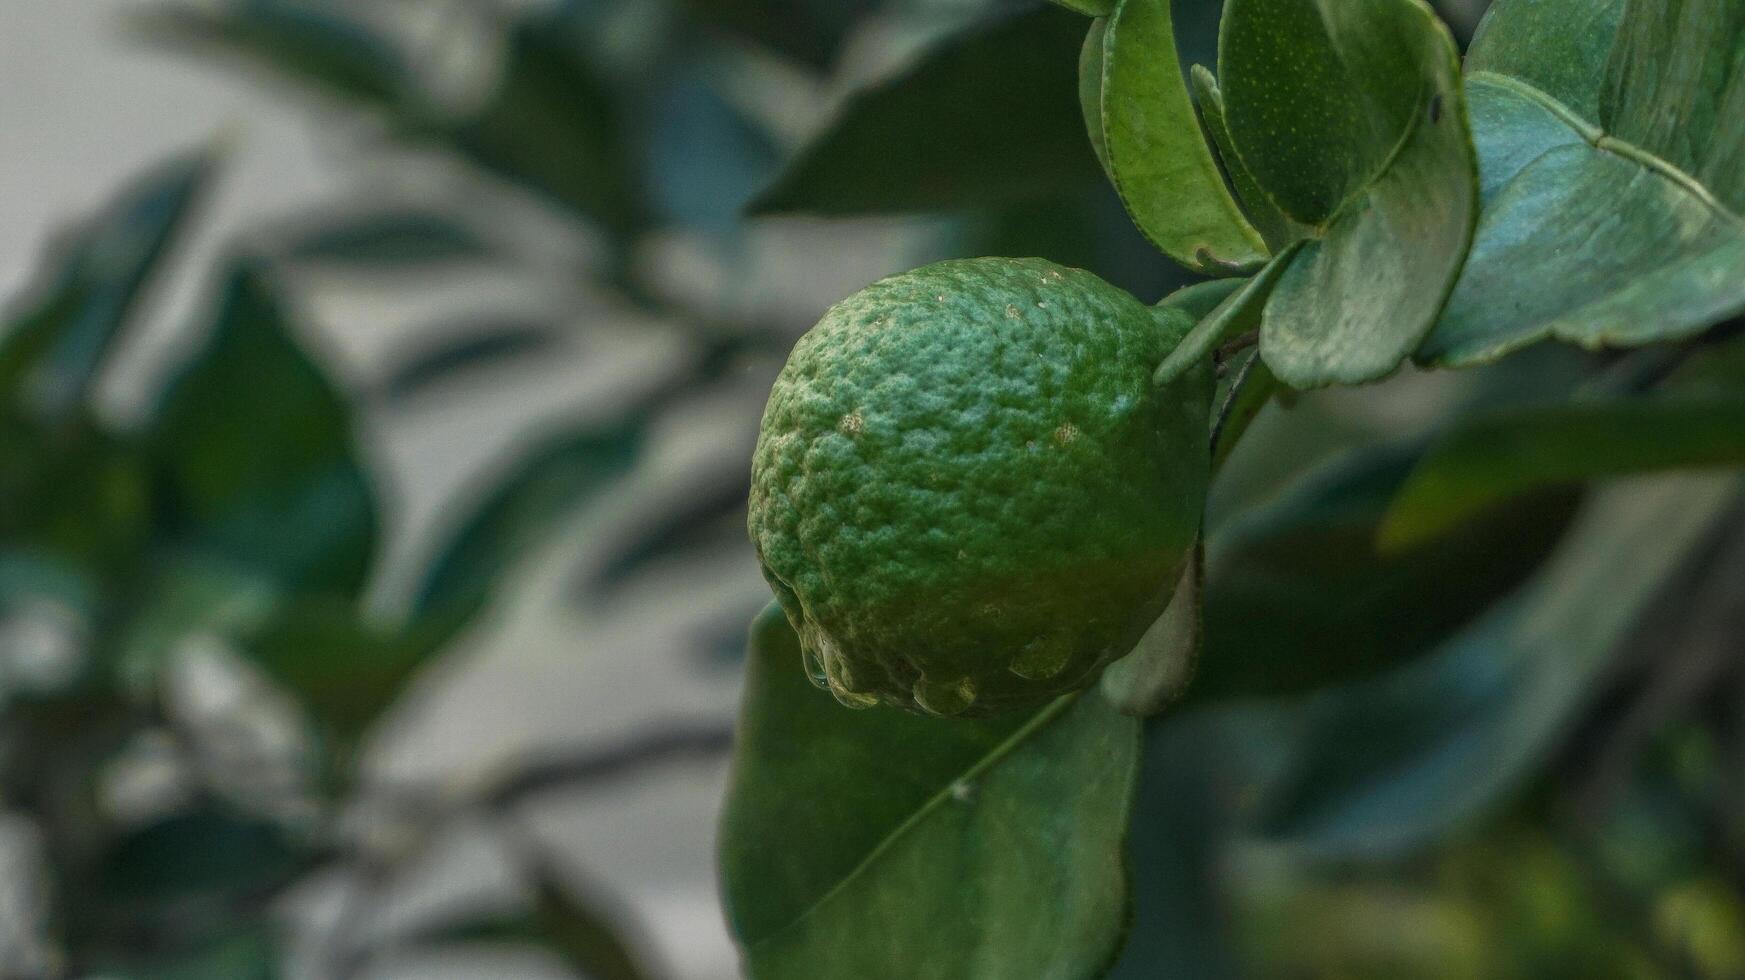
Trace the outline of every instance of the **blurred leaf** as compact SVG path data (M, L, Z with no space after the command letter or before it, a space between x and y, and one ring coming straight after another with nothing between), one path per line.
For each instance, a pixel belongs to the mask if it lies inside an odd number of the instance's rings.
M490 97L475 111L428 134L451 140L475 164L543 197L600 223L618 235L638 228L646 216L629 149L632 140L613 103L612 96L587 58L586 50L560 9L527 14L510 24L501 75Z
M324 733L350 743L400 697L413 675L444 647L461 623L456 617L430 617L404 626L389 627L369 622L355 603L325 596L285 604L270 618L238 632L240 651L296 696L301 707L320 723Z
M47 427L0 410L0 530L0 545L35 550L75 564L93 576L112 580L124 577L138 561L141 547L152 530L148 482L137 448L99 430L83 411Z
M1462 525L1461 532L1404 551L1382 554L1376 547L1378 529L1391 501L1420 455L1413 447L1380 447L1349 453L1311 471L1277 498L1227 523L1208 542L1203 652L1183 705L1234 698L1274 696L1329 686L1402 664L1422 655L1522 581L1550 551L1567 524L1573 503L1567 494L1529 498L1520 505Z
M285 256L297 260L363 267L371 271L426 267L430 265L478 260L490 257L495 252L491 244L473 229L452 215L418 208L398 208L366 211L323 218L311 229L294 236L285 249Z
M1045 7L984 22L949 37L922 53L904 72L854 93L834 120L749 207L752 214L800 213L839 215L969 208L1043 196L1090 184L1097 179L1098 166L1085 138L1073 87L1084 21L1067 11Z
M281 975L278 952L266 931L256 929L229 936L207 945L193 953L172 957L143 957L147 965L140 966L140 957L128 957L126 962L110 966L100 966L95 975L116 977L125 980L277 980Z
M1128 899L1123 853L1138 753L1138 723L1113 712L1095 693L1063 699L1037 710L972 721L923 718L883 707L850 712L807 681L796 638L773 603L755 622L737 756L720 836L726 910L748 974L764 978L880 976L953 979L1095 975L1110 959L1123 931Z
M431 389L460 378L551 352L557 341L557 328L545 321L504 318L487 318L468 324L465 333L432 342L396 363L380 386L381 395L393 401L400 401L426 394Z
M683 5L689 14L704 24L718 27L753 40L783 55L815 68L829 66L853 28L878 6L877 0L683 0Z
M748 200L773 177L781 162L780 151L767 134L719 92L724 68L716 62L705 61L675 66L666 72L650 111L646 175L652 199L671 223L720 235L731 235L742 223L741 213Z
M1109 175L1138 227L1163 251L1183 264L1205 273L1224 274L1256 268L1267 259L1267 247L1234 200L1201 129L1178 61L1169 0L1119 0L1101 35L1101 54L1085 49L1081 83L1094 85L1095 92L1080 93L1091 125L1100 127Z
M1430 331L1461 269L1478 216L1477 165L1467 124L1457 50L1447 31L1427 6L1414 0L1380 0L1359 4L1306 4L1296 0L1229 0L1219 42L1225 121L1241 164L1286 216L1319 230L1285 270L1265 311L1261 342L1266 364L1282 382L1296 388L1375 380L1393 371Z
M259 570L206 555L170 552L149 565L147 577L135 587L136 592L105 653L120 661L123 673L144 686L170 652L192 635L235 635L258 627L275 613L286 600L282 586Z
M1444 532L1462 521L1518 494L1538 487L1666 469L1745 465L1745 400L1737 397L1672 397L1588 401L1512 410L1466 419L1442 436L1415 469L1392 504L1381 533L1381 544L1386 549L1416 543Z
M412 71L398 50L360 22L336 15L331 4L324 9L300 0L233 0L218 5L166 4L133 15L133 27L150 40L203 53L239 58L330 96L376 108L403 109L415 96Z
M610 553L590 579L589 591L601 592L660 560L695 549L704 543L719 540L719 531L730 526L735 543L743 544L744 515L749 493L749 474L737 469L723 479L710 480L708 485L697 487L681 501L636 527L636 533L624 547Z
M261 268L246 262L231 274L212 336L169 385L147 440L165 500L159 527L171 536L254 569L288 586L350 593L361 588L372 563L377 525L376 504L355 444L352 418L339 390L299 346L276 291Z
M1472 48L1467 85L1481 164L1484 209L1470 259L1437 328L1418 351L1419 360L1453 367L1486 362L1548 337L1592 348L1630 346L1687 337L1745 310L1745 180L1738 177L1737 159L1745 147L1744 115L1717 107L1745 92L1745 17L1734 3L1697 0L1676 5L1558 0L1542 3L1504 0L1487 20Z
M630 468L642 443L641 419L630 418L562 434L525 455L509 473L464 512L468 515L454 525L427 571L415 599L415 609L422 611L472 609L485 600L502 571L528 546L541 538L553 523L574 511Z
M1634 481L1597 494L1555 556L1524 590L1495 608L1430 659L1368 683L1324 695L1310 706L1310 723L1287 775L1269 795L1267 831L1322 853L1370 854L1402 851L1433 838L1495 802L1543 764L1612 662L1614 652L1649 604L1739 497L1735 478L1679 476Z
M1122 713L1135 717L1143 717L1160 711L1181 694L1188 684L1199 657L1202 633L1201 615L1203 546L1196 542L1194 552L1182 572L1169 605L1142 637L1134 650L1105 669L1099 687L1108 702Z
M166 914L174 904L195 900L212 903L214 909L285 877L300 865L300 851L278 825L236 813L209 803L196 810L164 818L126 833L112 844L102 858L96 892L107 905L146 914Z
M131 184L105 209L82 225L57 255L37 298L0 333L0 396L35 414L66 416L81 406L112 342L136 308L159 265L174 245L211 180L214 160L203 151L168 160Z

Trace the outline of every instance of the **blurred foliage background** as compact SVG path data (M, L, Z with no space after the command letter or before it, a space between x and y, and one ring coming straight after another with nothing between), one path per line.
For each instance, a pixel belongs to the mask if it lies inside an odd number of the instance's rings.
M1073 86L1083 20L1058 9L983 0L220 0L107 7L104 41L251 92L277 116L202 120L209 142L158 148L144 132L125 187L86 187L81 214L30 232L45 245L0 325L0 978L185 978L455 976L727 977L737 970L712 906L708 843L747 621L768 599L743 538L749 452L763 398L788 346L832 301L881 275L947 255L1038 255L1091 269L1151 302L1188 281L1135 232L1091 158ZM1550 490L1422 548L1382 555L1372 546L1387 501L1439 430L1586 390L1737 381L1738 353L1712 339L1693 348L1608 358L1545 348L1468 375L1416 375L1267 409L1213 499L1207 663L1226 645L1275 664L1280 691L1300 687L1293 672L1355 679L1305 697L1194 709L1155 726L1134 838L1140 917L1117 977L1745 977L1745 678L1734 658L1745 621L1745 533L1729 476ZM325 185L212 238L207 211L261 132L289 125L313 146ZM1217 2L1176 0L1185 64L1212 60ZM1509 645L1485 625L1527 619L1584 640L1554 657ZM130 93L46 93L18 87L40 115ZM1483 4L1447 2L1440 9L1464 40ZM1366 677L1365 665L1436 648L1404 668Z

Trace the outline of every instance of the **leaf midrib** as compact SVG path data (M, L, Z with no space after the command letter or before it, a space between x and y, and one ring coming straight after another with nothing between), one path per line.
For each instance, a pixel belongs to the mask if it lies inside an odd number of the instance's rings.
M1672 182L1704 204L1714 214L1741 231L1745 231L1745 218L1733 211L1715 197L1700 180L1651 151L1611 135L1544 90L1518 77L1491 71L1476 71L1467 76L1468 81L1479 80L1504 88L1538 104L1577 134L1594 149L1624 158Z
M1075 704L1081 693L1073 693L1056 699L960 774L945 782L937 792L875 845L861 862L785 924L748 945L747 954L754 953L790 933L845 890L879 861L882 856L953 797L953 788L967 781L977 779L1009 756L1037 733L1056 720Z

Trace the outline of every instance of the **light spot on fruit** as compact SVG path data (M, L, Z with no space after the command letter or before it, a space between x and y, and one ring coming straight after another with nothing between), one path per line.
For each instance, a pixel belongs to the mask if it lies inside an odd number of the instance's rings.
M857 412L851 412L841 417L838 426L839 431L847 435L859 435L864 429L864 418Z
M1070 422L1065 422L1055 430L1054 435L1056 442L1063 446L1070 444L1079 436L1079 430Z
M1005 316L1010 319L1017 319L1021 317L1021 313L1018 307L1014 304L1007 304L1005 307Z
M1048 305L1047 301L1042 300L1038 300L1035 305L1039 308L1046 309Z

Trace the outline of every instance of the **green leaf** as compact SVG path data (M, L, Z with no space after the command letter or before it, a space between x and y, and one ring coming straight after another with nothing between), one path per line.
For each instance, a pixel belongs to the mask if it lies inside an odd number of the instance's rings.
M1117 5L1116 0L1051 0L1063 8L1093 17L1107 17L1113 13Z
M1106 668L1101 679L1101 691L1110 704L1123 713L1138 718L1157 713L1178 697L1187 686L1199 656L1202 631L1201 617L1203 546L1196 544L1193 555L1185 566L1170 602L1163 613L1141 638L1135 650Z
M1288 244L1311 233L1312 229L1290 221L1264 193L1237 154L1227 126L1223 97L1214 74L1204 66L1195 64L1189 73L1201 119L1244 212L1266 242L1270 251L1276 252Z
M584 587L598 594L660 560L726 540L735 548L743 547L746 503L750 492L747 473L736 468L712 479L700 479L694 492L676 505L653 516L636 527L635 532L622 547L608 552Z
M153 515L147 476L136 447L97 428L83 410L50 426L0 410L0 545L33 550L76 565L94 578L116 580L129 574L152 531Z
M287 257L306 262L329 263L358 267L374 272L406 268L420 269L439 264L475 261L490 257L495 249L473 229L450 214L414 208L372 210L325 219L312 228L294 236L284 250Z
M1733 164L1745 146L1745 124L1719 100L1744 98L1745 22L1735 4L1698 0L1665 7L1651 3L1536 4L1505 0L1488 19L1469 57L1468 91L1483 176L1484 209L1469 261L1438 326L1416 354L1421 361L1455 367L1487 362L1549 337L1592 348L1632 346L1690 336L1745 310L1745 185ZM1564 38L1574 25L1587 33L1579 42Z
M154 956L113 964L99 963L93 975L119 977L128 980L274 980L281 976L279 952L265 928L255 928L225 937L205 945L194 952L170 957Z
M468 323L463 333L428 343L397 362L380 385L380 394L393 402L417 397L458 379L472 377L475 373L551 352L558 343L558 329L548 322L502 317ZM432 334L457 334L452 330L431 330Z
M112 343L134 311L162 262L178 239L211 180L214 160L205 153L192 153L164 162L129 186L110 205L79 228L55 258L54 265L30 306L0 333L0 393L35 415L65 416L81 407Z
M164 912L170 904L195 899L222 899L250 892L285 876L298 866L299 851L278 825L239 814L213 804L185 813L167 817L129 832L112 844L102 856L98 893L115 908L132 908L147 912Z
M853 713L808 683L797 641L778 608L772 605L755 623L737 754L722 826L720 853L728 918L749 975L761 978L909 977L960 980L1022 976L1090 977L1105 967L1121 938L1127 913L1125 836L1139 749L1138 722L1115 713L1095 692L1033 710L973 721L929 719L881 707Z
M625 125L609 91L590 62L581 37L561 9L534 13L516 20L509 28L501 76L486 102L468 116L434 125L428 135L449 140L476 165L536 194L594 220L618 235L636 230L647 220L646 205L631 156Z
M1215 419L1211 436L1213 456L1212 473L1216 477L1246 431L1279 390L1278 382L1261 360L1257 351L1250 351L1233 369L1233 376Z
M688 15L704 25L719 28L749 39L782 55L817 69L825 69L834 63L839 50L862 22L877 6L877 0L683 0L682 6Z
M1738 480L1732 477L1676 476L1640 480L1604 491L1594 499L1556 555L1522 592L1503 603L1425 662L1348 690L1331 692L1311 706L1310 728L1300 737L1301 754L1270 795L1267 826L1271 834L1326 853L1388 853L1424 843L1499 800L1544 763L1613 661L1614 652L1666 581L1691 556L1738 498Z
M289 586L349 593L361 589L372 562L377 524L376 505L355 442L352 418L339 390L301 348L276 291L262 268L245 262L230 275L212 336L168 386L146 440L163 501L160 528L183 545L207 550Z
M1670 397L1578 402L1495 413L1464 420L1442 437L1418 465L1392 505L1382 531L1381 546L1391 548L1412 544L1445 532L1463 520L1526 491L1545 486L1661 470L1745 465L1745 399L1734 397Z
M1208 363L1219 347L1245 333L1259 329L1264 309L1286 269L1291 265L1302 245L1299 241L1288 246L1254 276L1226 295L1216 307L1202 317L1159 366L1154 374L1154 383L1161 386L1180 376L1194 365Z
M236 1L219 6L165 5L134 16L133 27L150 40L198 52L243 59L246 65L264 67L287 79L344 101L398 109L413 96L413 73L398 50L362 24L304 3Z
M1274 499L1225 523L1208 541L1202 656L1182 705L1241 698L1276 696L1330 686L1418 659L1498 599L1518 586L1551 550L1566 527L1573 508L1570 494L1543 495L1461 525L1461 532L1395 552L1380 552L1375 543L1385 513L1420 454L1413 446L1367 448L1342 455L1312 470Z
M525 548L540 538L553 522L574 511L628 469L641 445L642 427L639 418L615 420L602 426L563 433L526 454L509 473L474 502L450 530L416 593L414 607L421 612L474 609L487 599L499 575Z
M1166 254L1195 270L1222 275L1254 268L1267 259L1267 248L1230 193L1200 126L1178 62L1169 0L1119 0L1103 31L1097 108L1110 178L1137 226Z
M750 214L803 213L834 215L960 209L1041 197L1095 183L1099 168L1086 142L1073 86L1084 22L1066 11L1045 7L979 23L928 48L901 73L854 93L838 115L749 207Z
M1464 261L1477 217L1477 163L1469 134L1455 43L1430 9L1418 0L1378 0L1361 4L1304 3L1299 0L1230 0L1225 9L1219 44L1226 123L1240 163L1286 216L1319 230L1286 269L1264 314L1261 342L1266 363L1282 382L1297 388L1375 380L1391 372L1415 349L1434 324Z

